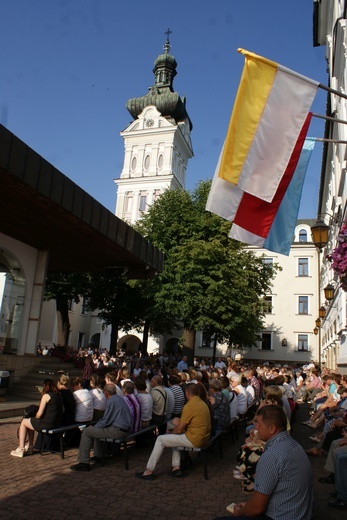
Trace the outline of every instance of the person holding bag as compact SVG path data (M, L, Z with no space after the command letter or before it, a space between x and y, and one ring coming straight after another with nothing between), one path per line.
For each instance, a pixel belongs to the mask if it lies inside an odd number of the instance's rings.
M63 401L54 382L50 379L45 379L43 386L42 395L39 407L35 417L22 419L19 430L19 445L16 449L11 451L11 455L13 456L22 458L25 454L33 454L34 436L35 431L39 432L45 429L52 429L60 426L63 414ZM28 445L25 446L27 435L28 437Z

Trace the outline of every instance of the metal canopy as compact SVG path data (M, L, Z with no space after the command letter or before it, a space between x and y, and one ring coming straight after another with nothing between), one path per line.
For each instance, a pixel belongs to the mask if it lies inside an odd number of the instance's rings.
M125 269L129 278L151 278L163 268L164 255L130 226L119 219L4 127L0 124L0 232L37 249L49 251L48 271L77 272L87 272L100 271L106 268Z

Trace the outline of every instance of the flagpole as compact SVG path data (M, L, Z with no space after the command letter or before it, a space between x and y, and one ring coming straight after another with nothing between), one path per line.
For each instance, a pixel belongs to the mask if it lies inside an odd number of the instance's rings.
M318 85L319 89L320 88L327 91L328 92L336 95L345 99L347 99L347 94L344 94L336 90L326 86L320 83Z
M347 121L345 120L343 120L329 116L327 116L315 113L312 113L312 116L315 117L328 120L333 122L338 123L347 124Z
M338 144L347 144L347 141L343 140L337 140L325 138L317 138L313 137L315 138L308 138L310 139L319 142L328 142Z

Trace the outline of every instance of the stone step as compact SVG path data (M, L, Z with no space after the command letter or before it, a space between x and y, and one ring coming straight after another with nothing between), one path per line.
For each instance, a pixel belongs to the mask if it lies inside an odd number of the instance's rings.
M70 362L65 362L58 358L48 357L42 357L44 356L38 358L37 362L27 374L20 379L20 380L9 386L7 393L10 396L36 400L40 398L40 392L41 392L44 380L50 378L57 381L62 371L71 378L81 376L82 372L80 368L75 367L74 363Z
M11 389L7 392L6 396L22 398L28 400L30 399L34 402L39 401L41 396L40 393L40 388L38 387L17 387L17 385Z

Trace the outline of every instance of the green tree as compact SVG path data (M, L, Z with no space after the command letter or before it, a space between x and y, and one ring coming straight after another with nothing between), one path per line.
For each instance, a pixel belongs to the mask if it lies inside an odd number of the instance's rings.
M114 354L116 350L119 329L126 331L133 329L140 330L144 325L143 315L145 311L145 300L142 295L141 287L130 283L124 275L115 270L106 270L108 271L97 272L89 274L89 286L87 300L87 305L89 310L99 310L98 316L108 325L112 325L110 348L110 353Z
M154 300L152 310L154 314L158 309L170 316L182 319L188 336L192 339L196 330L204 330L217 335L219 341L224 341L251 346L257 339L257 332L261 329L264 312L263 298L269 290L274 271L270 269L258 258L246 249L238 242L228 238L230 223L204 210L210 186L210 181L200 182L192 194L183 190L167 191L163 193L137 225L137 229L152 242L165 252L166 258L163 271L153 283L151 291Z
M69 311L69 301L73 300L76 304L80 301L80 297L86 295L89 285L89 276L85 273L72 273L50 272L47 276L45 284L44 301L55 300L56 304L57 318L57 337L58 345L68 346L70 327L68 309Z

